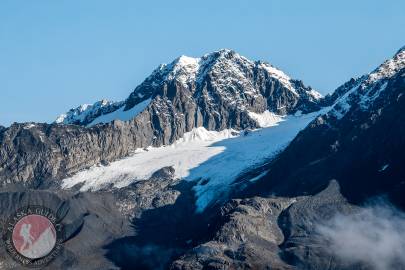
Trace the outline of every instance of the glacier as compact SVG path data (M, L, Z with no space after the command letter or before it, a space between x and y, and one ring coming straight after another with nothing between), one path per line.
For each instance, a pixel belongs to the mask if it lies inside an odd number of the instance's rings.
M196 181L194 188L196 196L196 211L201 212L209 205L215 202L220 196L225 194L239 175L249 169L259 165L273 157L287 146L295 136L322 112L317 112L295 116L271 116L272 122L270 126L246 132L227 129L220 131L210 131L201 126L185 133L183 137L170 145L159 147L149 147L145 149L138 149L130 156L106 165L97 165L62 180L62 188L68 189L80 184L80 191L95 191L112 185L116 188L122 188L135 182L147 179L156 171L167 166L172 166L175 170L175 177L188 181ZM258 121L262 122L269 118L269 113L265 112L261 115L256 115Z

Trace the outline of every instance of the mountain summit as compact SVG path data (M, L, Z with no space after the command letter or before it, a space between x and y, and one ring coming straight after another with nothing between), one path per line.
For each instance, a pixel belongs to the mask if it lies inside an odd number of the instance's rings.
M297 111L308 112L316 110L322 96L310 87L305 87L301 81L292 79L280 70L267 63L259 61L252 61L231 50L223 49L205 55L199 58L184 56L179 57L169 64L162 64L136 88L125 101L116 103L104 101L89 105L83 105L57 118L56 123L73 124L91 126L101 123L107 123L113 120L129 120L145 109L149 108L157 114L163 110L171 114L176 114L178 120L187 122L191 126L203 125L210 129L222 129L226 127L244 128L255 125L249 117L249 112L262 113L268 110L274 113L283 115L293 113Z
M358 107L363 110L367 110L375 100L384 95L388 82L405 68L405 47L402 47L394 56L386 61L371 72L357 79L353 79L343 85L336 90L332 96L334 99L333 111L329 114L341 119L350 109Z

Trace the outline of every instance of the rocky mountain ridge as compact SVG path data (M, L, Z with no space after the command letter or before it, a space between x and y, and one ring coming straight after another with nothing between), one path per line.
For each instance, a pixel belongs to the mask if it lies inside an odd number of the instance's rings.
M405 62L405 48L401 48L392 59L388 60L372 72L356 80L351 81L337 90L343 90L343 95L334 102L327 113L318 117L304 129L267 169L272 171L257 182L258 186L253 188L255 195L257 190L271 190L286 195L314 193L325 187L327 179L337 179L341 185L343 195L353 202L360 203L373 196L384 194L399 207L405 209L405 202L403 198L405 173L402 165L405 161L402 153L405 148L404 118ZM307 151L308 145L312 146L311 151Z
M266 110L279 114L293 113L298 110L305 112L313 111L322 96L312 88L303 86L302 81L292 79L280 70L267 63L260 61L251 61L231 50L225 49L201 56L200 58L194 58L182 55L169 64L162 64L133 91L126 100L121 102L99 101L92 105L85 104L73 109L57 118L56 123L87 125L91 124L97 117L111 113L123 107L123 111L127 111L142 102L150 98L157 103L156 106L166 106L155 99L157 96L166 97L173 103L173 98L178 98L178 94L187 94L189 101L197 105L202 114L214 119L223 115L222 106L226 106L241 113L247 110L260 114Z
M305 87L300 81L292 80L283 73L268 64L251 61L230 50L222 50L204 56L200 59L180 57L169 65L162 65L157 69L140 85L133 92L124 103L113 103L103 102L74 110L64 118L60 118L59 122L77 125L27 123L23 124L14 124L0 133L0 183L21 182L36 186L47 180L57 180L100 163L106 163L129 155L139 148L154 146L168 145L181 138L183 134L197 127L204 127L208 130L220 130L231 128L238 130L260 127L257 121L250 113L261 113L268 111L279 114L286 114L298 112L310 112L319 109L320 97L312 88ZM135 115L124 121L110 119L104 124L95 125L90 128L80 127L119 110L121 114L134 109Z

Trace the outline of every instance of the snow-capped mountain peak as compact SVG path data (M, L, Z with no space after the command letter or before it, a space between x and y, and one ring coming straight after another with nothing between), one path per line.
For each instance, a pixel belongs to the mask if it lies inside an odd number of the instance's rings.
M138 112L133 117L140 113L139 108L131 110L139 104L147 104L141 108L146 109L149 105L146 100L150 101L151 108L157 113L164 111L168 113L173 111L173 104L184 103L179 107L182 111L177 112L176 117L192 113L205 115L213 129L230 125L223 123L223 118L228 118L230 113L249 118L248 122L255 121L249 116L249 112L262 113L266 111L284 115L298 111L309 112L319 108L318 104L322 96L310 87L306 87L301 81L292 79L282 71L269 64L259 61L250 60L229 49L221 49L196 58L183 55L177 58L169 64L162 64L138 86L134 90L125 101L115 104L88 105L71 110L66 116L62 116L57 119L57 123L65 123L85 125L92 123L99 123L95 118L107 114L111 115L103 117L103 124L108 119L112 121L117 117L125 115L125 119L119 120L127 121L130 116L128 112ZM182 110L188 108L197 108L198 106L200 111L187 112ZM120 113L114 112L120 109ZM98 113L93 113L94 109ZM240 119L235 122L240 123Z
M373 102L379 98L386 88L388 83L395 75L404 70L405 66L405 45L390 59L387 60L371 72L355 80L352 80L346 84L351 86L345 90L335 102L332 106L331 113L334 116L340 119L355 105L359 105L362 110L368 109L373 103Z
M177 80L184 84L191 81L195 80L196 75L198 71L199 67L200 58L195 58L182 55L170 64L165 66L164 72L166 72L165 80Z
M296 95L299 96L296 90L292 84L293 79L279 69L268 63L259 61L255 62L244 57L232 50L228 49L223 49L203 55L202 57L196 58L183 55L175 59L172 63L161 65L158 69L166 80L176 80L180 82L185 83L195 80L197 82L203 81L208 71L217 74L224 70L233 71L233 75L244 78L243 69L252 69L256 66L267 71L269 76L277 80ZM309 92L314 98L318 99L322 97L322 95L313 89Z
M370 74L368 79L370 82L374 82L378 80L383 79L389 78L405 67L405 47L404 45L394 56L394 57L386 61L371 73Z
M150 77L154 78L159 77L156 79L161 80L162 77L164 81L171 81L175 80L180 82L185 83L193 81L201 81L206 73L205 71L210 70L218 63L224 61L233 61L236 59L242 59L249 64L254 64L252 62L233 51L229 49L223 49L209 53L197 58L184 55L182 55L169 64L161 64ZM160 76L156 76L158 72ZM159 83L155 83L156 86Z

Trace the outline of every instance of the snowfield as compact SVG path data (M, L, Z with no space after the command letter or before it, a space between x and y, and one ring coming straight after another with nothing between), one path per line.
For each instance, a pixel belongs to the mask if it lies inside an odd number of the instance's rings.
M94 191L112 185L117 188L124 187L136 181L147 179L156 171L165 166L172 166L175 170L175 176L187 181L199 181L194 188L197 198L196 205L198 211L202 211L211 203L215 201L218 197L227 192L230 184L243 172L252 167L257 166L271 158L281 150L285 148L288 144L297 134L301 130L321 112L318 112L296 116L278 116L266 113L254 115L259 123L269 127L247 132L237 132L233 130L209 131L202 127L197 128L187 133L180 139L171 145L156 148L138 149L132 156L113 162L106 166L99 165L80 172L62 181L62 187L68 189L78 184L82 184L80 191Z
M249 112L249 116L254 120L257 122L260 127L270 127L276 125L280 122L283 121L283 117L267 110L261 114L256 113L252 112Z
M126 186L135 181L149 178L153 173L161 168L172 165L175 169L175 176L181 178L189 176L190 169L198 166L213 156L223 152L224 147L210 147L211 144L229 138L233 136L231 130L226 130L219 132L213 131L209 131L201 127L185 134L183 138L171 145L154 148L149 146L147 149L138 149L132 156L113 162L106 166L99 165L80 172L70 178L63 180L62 188L70 188L77 184L82 183L81 191L93 190L97 190L111 184L118 188Z
M108 123L118 119L122 121L128 121L132 119L141 112L150 104L151 100L150 98L143 101L136 105L132 108L126 111L124 111L125 106L123 106L119 109L110 113L106 114L104 114L94 119L91 123L86 126L90 127L101 123Z

